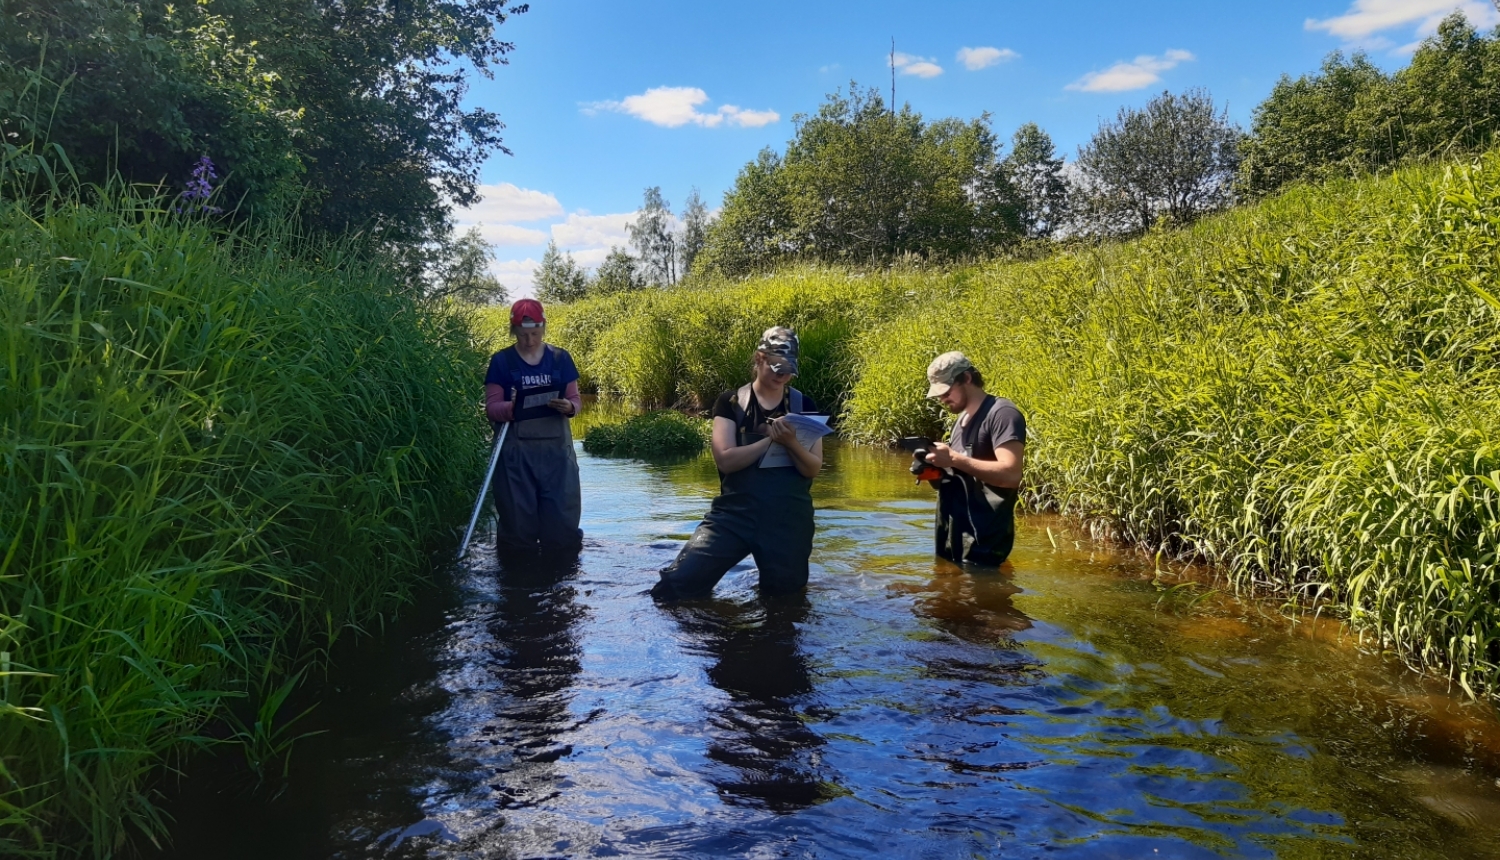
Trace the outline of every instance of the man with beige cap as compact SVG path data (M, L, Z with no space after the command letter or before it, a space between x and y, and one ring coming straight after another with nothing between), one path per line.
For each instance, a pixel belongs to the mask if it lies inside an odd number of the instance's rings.
M935 442L926 459L944 473L937 483L936 554L958 563L998 566L1007 558L1014 544L1014 510L1022 477L1026 431L1024 417L1012 401L985 393L982 375L963 353L954 351L939 356L928 366L929 396L941 403L949 412L958 415L947 444Z

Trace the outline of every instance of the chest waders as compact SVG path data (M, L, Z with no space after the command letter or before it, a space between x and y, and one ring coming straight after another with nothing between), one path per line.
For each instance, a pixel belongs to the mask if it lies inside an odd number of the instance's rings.
M935 528L935 546L937 555L955 562L997 567L1007 558L1014 545L1014 511L1019 489L994 487L956 469L949 469L937 486L938 498ZM979 411L950 440L950 446L969 455L977 443L980 426L996 401L988 398Z
M555 414L513 422L504 442L492 484L498 520L497 549L502 552L509 550L571 550L581 545L581 494L578 465L568 417ZM529 394L554 389L554 385L524 387L512 390L511 402L519 406ZM512 348L504 353L514 378L524 371L518 353Z
M676 559L660 572L661 579L651 593L662 600L707 595L728 570L750 555L759 570L759 585L763 594L776 594L800 591L807 585L814 526L811 479L803 476L795 467L760 468L758 462L736 472L721 474L721 493ZM749 383L738 390L735 397L736 445L742 446L764 438L745 429L752 389ZM782 401L788 413L802 411L803 395L790 388Z

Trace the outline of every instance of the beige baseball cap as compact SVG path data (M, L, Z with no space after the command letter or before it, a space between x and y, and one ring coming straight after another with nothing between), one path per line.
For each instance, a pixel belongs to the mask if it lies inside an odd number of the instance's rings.
M962 352L952 351L939 356L928 366L927 375L930 384L927 394L930 398L943 396L964 373L975 370L974 366Z

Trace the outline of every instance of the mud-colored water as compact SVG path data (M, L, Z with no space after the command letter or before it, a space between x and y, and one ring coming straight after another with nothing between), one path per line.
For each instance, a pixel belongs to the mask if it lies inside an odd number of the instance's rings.
M503 571L482 545L452 575L452 586L375 644L343 656L315 718L328 733L299 742L288 784L274 800L234 779L193 779L174 801L176 857L497 857L1295 857L1449 858L1500 856L1500 725L1488 707L1469 705L1342 638L1337 625L1290 618L1195 587L1155 582L1152 562L1086 543L1055 519L1029 519L1004 570L972 573L931 558L931 490L911 484L902 456L832 444L815 492L819 528L807 598L763 604L748 563L729 574L712 600L659 608L646 593L708 505L717 481L708 457L671 465L582 458L587 544L576 565Z

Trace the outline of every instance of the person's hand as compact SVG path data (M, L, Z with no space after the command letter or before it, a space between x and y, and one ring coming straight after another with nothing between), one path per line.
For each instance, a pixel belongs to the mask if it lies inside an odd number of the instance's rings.
M574 413L574 405L571 400L564 398L554 398L548 401L548 406L563 415L571 417Z
M947 444L939 442L934 442L926 458L928 462L940 468L948 468L954 465L955 454Z
M796 442L796 432L790 424L781 420L774 420L769 423L769 438L774 442L785 446Z

